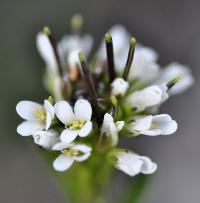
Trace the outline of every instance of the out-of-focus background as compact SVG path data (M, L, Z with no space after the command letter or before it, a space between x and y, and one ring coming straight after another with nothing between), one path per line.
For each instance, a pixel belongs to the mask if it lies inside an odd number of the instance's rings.
M162 136L153 138L145 136L133 141L129 146L142 154L148 155L160 165L156 174L152 176L151 181L147 188L141 201L143 203L194 203L199 202L200 184L200 110L200 84L199 80L200 68L200 27L199 23L200 15L200 2L193 0L147 0L103 0L99 1L93 0L59 0L55 1L43 0L20 0L16 1L6 0L0 0L0 127L0 203L27 203L44 202L53 203L57 202L64 203L64 195L46 168L45 164L36 151L32 143L16 134L16 127L20 120L15 111L15 105L19 100L26 99L40 102L48 95L42 85L43 63L38 54L35 45L35 35L45 25L49 25L58 39L69 30L70 17L75 13L82 13L85 18L85 31L91 33L95 38L96 46L109 28L114 24L122 24L135 35L138 41L157 50L160 55L160 64L165 65L172 61L178 61L191 67L196 81L192 89L184 94L172 98L163 106L162 111L170 114L180 124L177 133L171 136ZM122 174L119 181L130 181L128 176ZM121 182L115 186L119 191Z

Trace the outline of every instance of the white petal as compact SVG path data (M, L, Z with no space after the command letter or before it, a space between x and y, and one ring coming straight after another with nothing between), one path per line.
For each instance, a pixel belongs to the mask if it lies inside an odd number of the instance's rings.
M114 126L110 126L111 130L110 129L111 143L112 147L115 147L118 143L119 137L118 136L117 129L115 128L112 127Z
M162 130L160 129L150 129L152 130L142 131L141 134L151 136L157 136L162 134Z
M77 144L74 146L74 150L75 149L82 152L83 153L87 153L91 152L92 148L91 150L91 147L88 146L83 144Z
M139 79L139 81L144 82L148 82L152 81L158 76L160 71L159 72L160 67L159 66L156 62L158 57L156 52L153 49L141 46L136 46L133 62L130 69L129 75L129 79Z
M114 120L111 114L107 113L104 115L104 118L103 123L106 125L110 125L108 124L112 123L114 124Z
M92 122L91 121L87 121L86 123L82 128L79 133L80 138L81 137L85 137L88 136L92 129Z
M176 77L181 77L181 80L170 89L169 92L171 94L179 94L183 92L192 86L194 82L194 79L189 68L189 67L182 65L178 63L174 62L165 67L162 72L160 77L157 82L159 84L165 84L169 82Z
M25 121L21 123L17 128L17 133L23 136L28 136L33 135L33 133L37 130L42 130L46 127L45 126L37 122L27 121Z
M37 116L36 118L35 111L38 109L43 109L43 106L35 102L29 101L22 101L17 104L16 109L17 113L24 119L31 121L37 121Z
M121 129L122 131L123 126L124 128L125 122L123 121L118 121L115 123L118 133Z
M55 144L52 149L58 151L60 151L73 145L71 145L71 144L63 142L58 142L60 143Z
M153 123L160 128L163 135L169 135L174 133L177 129L177 125L176 121L172 120L172 119L169 115L165 114L159 114L161 115L157 115L153 117Z
M64 101L58 101L60 102L56 103L54 107L55 113L58 118L62 123L66 125L67 123L68 125L70 121L75 119L75 116L73 112L72 108L69 104L68 102Z
M57 73L57 64L54 52L51 44L47 36L43 32L39 32L37 36L36 41L37 48L41 56L47 65L50 69L51 72L53 73Z
M139 46L141 47L137 47L136 50L136 52L140 52L141 56L142 54L143 56L146 60L154 62L158 60L158 56L157 52L153 49L149 47Z
M162 100L162 93L163 93L161 88L160 87L156 85L153 85L139 91L137 91L133 93L127 98L127 102L134 107L136 107L138 111L146 110L145 109L145 108L153 106L159 104Z
M49 112L49 113L51 117L52 120L54 117L54 108L52 104L47 100L45 100L44 103L44 107L47 112Z
M51 122L52 118L49 112L46 112L46 125L45 129L48 130L51 125Z
M61 134L60 138L62 142L69 143L70 143L75 140L78 135L79 131L77 130L75 130L65 129Z
M150 174L154 173L157 169L157 164L153 162L152 161L149 157L143 156L139 156L140 160L144 161L143 162L142 168L141 169L141 173L146 174Z
M135 131L135 130L140 132L143 133L145 131L149 130L151 126L152 122L153 115L152 117L151 115L149 116L144 117L137 119L136 118L136 122L132 124L131 125L131 130L134 131Z
M56 136L59 135L54 131L36 131L33 136L34 140L35 143L47 149L51 149L59 140L60 139Z
M92 153L88 153L84 154L80 156L75 156L74 159L75 160L79 162L81 162L87 160L88 158L91 154Z
M116 164L116 168L117 168L130 176L134 176L140 173L142 165L143 165L143 161L142 161L137 157L139 156L135 154L130 152L126 153L125 152L120 154L119 154L117 158L118 158L118 160Z
M70 52L69 52L68 56L68 60L67 60L69 64L69 67L72 68L76 67L77 64L81 64L80 63L78 55L81 50L77 49L74 50Z
M64 171L65 171L70 168L70 167L73 163L74 162L74 158L70 156L64 155L66 154L63 154L59 155L53 163L53 166L55 170L63 172Z
M113 147L117 145L118 141L118 132L119 130L117 129L120 129L124 123L123 123L119 121L119 122L114 123L114 119L113 118L110 114L106 113L104 116L103 124L101 128L101 135L104 135L108 137L109 139L110 137L111 143Z
M81 37L80 37L76 35L65 35L59 43L58 46L61 51L66 55L67 55L74 50L80 50L84 52L86 56L88 55L92 47L93 43L93 38L89 35L85 35Z
M76 118L80 120L82 119L86 121L90 121L91 119L92 113L92 109L90 104L87 100L83 99L78 99L80 100L77 100L74 107L74 111Z
M124 80L122 79L124 78L117 78L112 82L111 86L112 90L111 91L111 95L116 96L120 95L123 96L124 96L126 92L129 87L129 83Z

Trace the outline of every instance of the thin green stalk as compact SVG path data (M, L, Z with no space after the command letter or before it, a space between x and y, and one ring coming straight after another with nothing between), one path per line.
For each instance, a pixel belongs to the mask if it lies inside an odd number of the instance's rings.
M127 80L130 69L133 59L135 50L136 40L134 37L131 37L130 42L130 46L127 60L123 75L123 79L126 80Z

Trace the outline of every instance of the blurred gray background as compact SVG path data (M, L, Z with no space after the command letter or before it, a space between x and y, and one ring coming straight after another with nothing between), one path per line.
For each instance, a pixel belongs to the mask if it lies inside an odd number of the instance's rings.
M142 154L146 154L159 164L159 169L153 177L142 198L141 203L194 203L199 202L200 186L200 121L199 117L200 113L199 103L200 95L199 81L200 67L200 1L190 0L117 0L84 0L59 0L55 1L43 0L19 0L15 1L7 0L0 0L0 99L0 128L1 132L0 151L0 202L5 203L17 202L15 203L55 202L64 203L64 196L57 184L46 168L45 164L36 151L32 143L16 134L16 126L20 121L15 112L15 105L19 100L26 99L42 102L47 93L43 88L42 83L43 63L38 54L35 45L35 34L45 25L50 25L58 39L69 30L69 19L75 13L82 13L85 18L85 31L92 33L95 38L96 45L100 42L101 38L111 25L121 23L131 32L135 35L137 39L145 45L155 48L160 55L160 64L165 65L173 60L191 66L196 82L192 89L184 94L172 98L163 106L162 111L170 114L179 124L179 129L175 135L155 138L141 137L128 145ZM126 176L122 175L123 179L130 181Z

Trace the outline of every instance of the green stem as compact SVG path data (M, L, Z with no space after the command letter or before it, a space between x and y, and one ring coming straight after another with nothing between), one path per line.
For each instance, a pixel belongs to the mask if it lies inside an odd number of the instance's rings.
M130 46L127 60L123 75L123 79L126 80L127 80L129 73L130 69L133 59L135 50L136 40L133 36L130 40Z
M122 199L121 203L139 203L141 196L149 179L149 177L145 175L140 175L135 177L131 180L131 181L126 192L125 193L125 194Z

